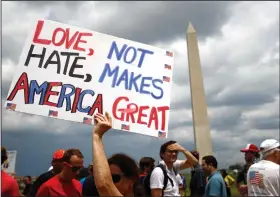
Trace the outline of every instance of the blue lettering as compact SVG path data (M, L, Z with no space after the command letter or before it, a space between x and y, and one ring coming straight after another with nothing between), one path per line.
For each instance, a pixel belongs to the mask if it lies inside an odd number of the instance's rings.
M108 55L107 58L107 59L111 59L112 57L113 52L115 52L118 62L120 60L127 46L128 45L124 44L120 52L115 41L113 41Z
M117 66L112 70L111 71L110 64L106 63L103 71L98 81L100 82L98 83L102 83L103 82L106 75L108 72L108 76L110 77L113 76L112 85L110 86L115 87L116 82L118 74L119 68L119 66Z
M151 93L151 96L156 99L161 99L163 96L163 89L155 84L157 83L157 82L161 84L163 84L163 81L159 79L154 79L152 83L153 83L153 85L156 89L160 90L160 95L158 96L154 95L156 94Z
M134 77L134 72L131 72L129 84L129 90L132 90L132 86L134 86L136 92L140 92L139 91L136 81L140 78L141 78L142 75L140 74Z
M118 87L123 80L125 84L125 88L127 91L128 87L128 71L126 68L120 77L117 83L116 82L116 87L117 85Z
M154 54L154 52L147 50L139 48L137 50L141 52L142 52L142 53L139 60L138 66L140 69L144 60L145 55L148 54L152 54L150 55Z
M141 82L140 91L141 94L150 94L150 92L149 91L145 91L144 88L145 87L150 87L150 84L145 83L145 79L147 81L152 81L152 77L143 77Z
M75 92L75 87L73 85L69 84L63 84L61 90L60 95L58 101L57 107L60 108L63 106L64 100L66 100L66 111L70 111L71 109L71 97ZM65 95L67 87L68 88L72 89L71 90L71 92L67 94L66 93Z
M36 80L32 80L31 79L30 84L29 100L28 104L32 104L34 103L34 99L35 93L36 91L36 94L40 94L41 92L41 95L39 105L43 105L45 96L46 94L48 83L49 82L45 82L39 86Z
M124 62L130 64L135 60L137 52L135 48L133 47L128 47L126 51L125 50L124 58ZM127 59L128 52L131 51L132 48L133 54L131 59L129 62Z
M85 90L83 91L82 91L80 95L78 100L78 104L77 108L79 112L88 113L89 113L89 112L91 108L90 106L89 106L85 108L82 107L83 97L87 94L91 94L89 95L94 96L94 94L95 94L93 90Z

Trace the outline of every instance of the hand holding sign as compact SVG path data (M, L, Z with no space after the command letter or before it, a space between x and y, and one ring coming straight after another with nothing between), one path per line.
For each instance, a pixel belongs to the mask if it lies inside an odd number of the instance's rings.
M107 112L105 112L105 115L103 115L99 113L95 114L94 116L95 126L93 130L93 133L97 135L98 135L101 139L105 132L106 132L110 129L112 128L112 120L111 115Z

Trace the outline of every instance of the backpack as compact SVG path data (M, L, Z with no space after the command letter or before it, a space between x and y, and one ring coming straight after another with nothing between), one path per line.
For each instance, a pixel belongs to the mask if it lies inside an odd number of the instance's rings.
M161 168L162 172L163 170L164 178L163 185L164 185L162 189L162 196L164 196L164 190L166 189L168 181L169 180L173 188L174 184L173 181L167 174L167 172L165 166L162 164L157 165L159 166L155 166ZM144 188L146 196L151 196L150 180L151 174L150 172L145 178L144 181ZM174 167L173 170L175 173L176 176L177 174L177 173Z

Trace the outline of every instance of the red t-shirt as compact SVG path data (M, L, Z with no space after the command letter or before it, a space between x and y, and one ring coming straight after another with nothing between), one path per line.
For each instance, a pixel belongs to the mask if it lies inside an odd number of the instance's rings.
M81 183L77 180L73 179L72 182L64 182L61 180L60 179L58 175L56 175L43 184L39 189L36 195L37 196L82 196L82 187Z
M19 189L17 181L6 173L7 172L1 171L1 196L19 196Z

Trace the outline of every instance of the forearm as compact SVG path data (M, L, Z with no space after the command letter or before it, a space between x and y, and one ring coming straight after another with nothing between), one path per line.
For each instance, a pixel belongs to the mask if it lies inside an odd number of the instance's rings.
M93 162L93 173L96 186L101 197L102 196L119 196L121 195L116 188L113 182L108 162L105 153L104 148L101 137L100 137L93 132L92 137L92 148L94 161Z
M198 162L198 161L188 150L184 150L183 153L187 159L187 162L191 165L193 166L197 164Z

